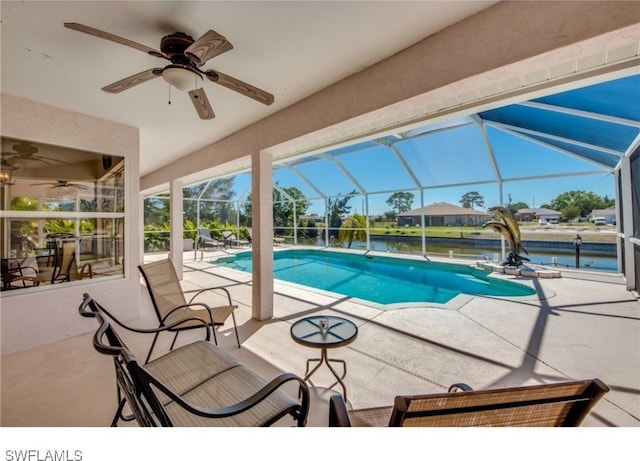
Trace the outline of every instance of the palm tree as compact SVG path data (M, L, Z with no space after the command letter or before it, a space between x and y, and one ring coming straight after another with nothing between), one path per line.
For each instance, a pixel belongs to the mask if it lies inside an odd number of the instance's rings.
M358 240L362 241L366 240L366 220L364 216L355 213L355 214L344 219L339 230L339 241L348 241L348 245L347 248L351 248L351 245L354 240Z

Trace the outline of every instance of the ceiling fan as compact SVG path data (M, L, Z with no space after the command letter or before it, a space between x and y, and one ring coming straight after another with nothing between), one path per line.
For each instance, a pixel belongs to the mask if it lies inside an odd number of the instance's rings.
M59 200L66 200L75 199L79 192L89 189L89 187L83 184L70 182L65 180L58 180L54 182L45 182L29 184L32 186L49 186L46 190L46 197Z
M50 189L66 189L64 190L73 189L86 190L90 188L83 184L78 183L74 183L64 180L57 180L56 182L42 183L34 183L30 186L40 186L47 185L51 186Z
M105 86L102 90L109 93L119 93L140 84L161 76L171 85L183 91L187 91L194 106L200 118L206 120L215 118L215 116L204 90L196 87L198 82L202 81L204 77L213 82L267 105L274 103L274 96L262 90L237 79L212 69L202 70L201 67L210 59L232 49L231 43L223 36L212 30L208 31L196 40L184 33L178 32L164 36L160 42L160 51L110 33L77 23L63 23L68 28L137 49L152 56L168 60L171 63L163 67L149 69Z
M13 152L2 152L2 156L12 167L33 168L53 165L67 163L59 159L40 155L35 155L40 151L37 147L27 142L19 142L12 146Z

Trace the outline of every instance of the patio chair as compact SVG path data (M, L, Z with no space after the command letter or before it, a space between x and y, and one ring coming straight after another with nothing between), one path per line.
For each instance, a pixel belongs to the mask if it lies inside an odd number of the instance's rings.
M198 228L198 235L196 236L194 248L194 261L197 257L197 252L200 248L201 254L201 259L203 259L203 251L208 248L218 249L220 248L224 248L224 243L212 237L209 229L205 228Z
M65 282L84 279L93 277L93 270L90 263L86 263L78 269L76 258L76 242L62 242L55 254L54 261L53 271L51 275L51 283ZM43 271L41 276L41 281L46 281L47 271Z
M93 268L89 262L85 263L78 269L76 257L76 246L75 242L62 242L62 244L56 247L55 253L53 255L53 265L49 267L49 262L50 256L46 256L46 262L44 256L37 257L37 264L31 264L31 269L35 272L34 276L39 283L52 283L69 282L73 280L81 280L87 278L93 278Z
M23 286L38 286L42 283L54 283L57 281L56 277L60 271L59 262L54 257L54 265L49 266L45 259L49 256L36 256L30 255L20 262L20 277L15 277L13 282L22 283Z
M53 257L53 265L49 267L49 262L50 256L35 256L31 255L26 257L22 260L14 259L11 272L5 271L5 262L2 266L3 289L8 289L12 288L14 283L19 283L22 287L33 286L37 286L43 283L58 283L79 280L86 278L93 278L93 271L91 263L85 263L79 270L76 261L76 246L74 242L64 242L57 249Z
M244 246L249 246L250 244L251 243L247 240L235 238L237 237L230 231L222 231L222 233L224 237L226 245L231 246L241 247Z
M113 357L115 367L118 396L118 408L110 426L117 426L118 420L130 421L135 419L140 426L185 426L194 427L215 426L235 427L270 426L287 415L291 415L299 427L306 424L309 408L309 389L303 379L290 373L282 374L268 382L220 348L210 343L211 329L204 320L197 318L185 318L178 322L155 329L144 330L126 326L86 293L79 308L80 316L97 318L99 327L93 338L94 348L99 352ZM199 340L174 350L146 364L140 364L110 322L137 333L154 333L175 328L185 322L201 322L206 334L204 340ZM299 386L297 399L284 392L283 386L288 383L295 383ZM131 416L122 414L126 405L131 409Z
M31 256L24 258L0 258L0 278L2 282L1 288L3 291L18 288L24 288L32 286L36 286L39 284L37 266L35 257ZM35 264L36 269L32 268Z
M214 341L217 346L216 327L222 326L228 318L232 318L237 344L241 348L234 311L238 306L233 304L229 291L223 287L215 287L207 288L197 291L187 302L172 262L168 259L161 260L140 265L138 267L145 281L160 327L188 318L198 318L203 320L209 325L213 327ZM196 297L208 292L218 292L224 301L221 305L211 306L203 302L195 302ZM202 322L186 322L168 330L175 334L170 350L174 347L178 334L182 331L197 328L202 328ZM145 363L149 361L157 340L159 333L156 333Z
M507 388L475 391L465 384L455 384L450 387L449 392L425 395L396 396L393 406L348 410L341 395L332 396L330 400L329 426L334 427L348 427L352 426L369 427L407 427L411 426L440 427L477 427L488 426L503 427L520 426L533 427L578 426L589 412L609 389L604 383L597 379Z

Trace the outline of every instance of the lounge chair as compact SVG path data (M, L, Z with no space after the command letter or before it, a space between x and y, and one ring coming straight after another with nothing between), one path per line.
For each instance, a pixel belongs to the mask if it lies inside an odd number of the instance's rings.
M236 246L236 247L249 246L250 244L251 243L247 240L236 238L236 236L230 231L223 231L222 233L224 237L226 245L231 246L229 247Z
M159 326L164 326L171 323L175 323L186 318L198 318L204 320L209 325L213 327L214 341L217 346L216 327L222 326L229 317L233 319L233 324L238 348L240 344L234 311L238 306L233 304L229 291L223 287L215 287L207 288L197 291L187 302L172 262L168 259L164 259L137 266L145 279L147 288L159 322ZM197 297L208 292L217 293L224 300L220 305L212 306L202 302L194 301ZM197 328L202 328L203 324L199 322L187 322L168 330L176 333L170 348L173 349L178 335L181 331ZM159 333L156 333L146 360L148 362L155 346Z
M464 427L497 426L501 427L520 426L540 427L567 426L578 426L609 388L598 379L585 380L517 387L475 391L465 384L456 384L451 386L448 393L406 396L397 396L393 406L348 410L341 395L332 396L330 400L329 426L334 427L382 427L387 426Z
M309 390L303 379L290 373L282 374L268 382L223 350L210 342L211 330L205 321L197 318L187 319L155 329L144 330L126 326L86 293L78 312L84 317L95 317L99 325L93 340L94 348L99 352L113 357L115 368L118 397L118 406L111 425L116 427L120 420L129 421L135 419L140 426L236 427L269 426L290 414L300 427L306 424L309 408ZM136 333L156 333L179 327L183 322L201 322L206 334L205 338L180 347L144 365L138 362L134 355L121 339L111 322ZM283 387L289 383L297 384L298 390L297 399L285 392ZM131 411L132 415L123 415L126 404Z
M224 242L221 242L211 236L210 230L206 228L198 228L198 235L196 236L194 248L194 261L197 257L197 251L200 250L201 252L201 261L203 258L203 251L208 248L219 249L224 248Z
M284 237L280 237L274 236L273 239L273 243L275 246L282 245L286 243L286 241ZM250 243L253 242L252 228L249 228L248 231L249 235Z

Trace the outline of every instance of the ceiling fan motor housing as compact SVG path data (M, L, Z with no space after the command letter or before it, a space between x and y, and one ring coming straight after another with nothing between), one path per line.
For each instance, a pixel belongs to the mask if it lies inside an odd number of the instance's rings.
M38 148L26 142L22 142L12 146L15 152L19 154L23 154L28 156L31 155L38 153Z
M185 54L185 50L192 44L194 43L194 39L185 33L177 32L176 33L169 35L163 37L161 41L161 51L175 64L180 64L187 65L192 64L192 60Z

